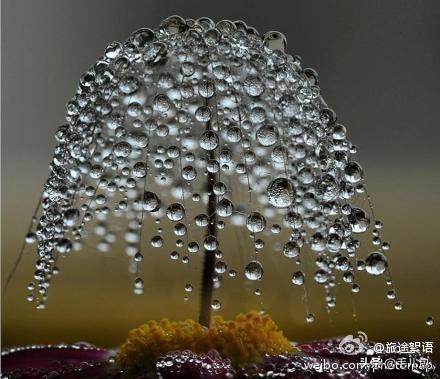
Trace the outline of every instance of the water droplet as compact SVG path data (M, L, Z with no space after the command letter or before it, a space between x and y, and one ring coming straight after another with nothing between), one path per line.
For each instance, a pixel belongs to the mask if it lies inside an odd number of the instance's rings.
M170 35L185 32L188 28L188 26L183 18L179 16L171 16L166 19L160 23L159 30L164 33Z
M350 272L344 272L343 277L344 282L348 283L352 283L354 279L354 275ZM345 270L350 269L347 267L343 269Z
M385 272L388 266L387 259L384 254L383 254L379 252L372 252L367 256L366 261L365 260L366 265L365 267L367 272L372 275L380 275Z
M144 201L143 206L145 210L152 212L159 210L161 204L159 199L156 194L152 192L146 191L144 194Z
M151 240L151 245L154 247L159 248L163 246L164 242L163 238L160 236L154 236Z
M193 253L195 253L199 251L199 244L197 242L193 241L188 244L188 252Z
M346 180L351 183L356 183L362 180L363 175L363 171L361 166L356 162L349 162L345 167L344 171L345 177Z
M256 256L272 252L282 252L301 268L300 250L316 252L316 272L314 278L328 290L336 285L336 271L341 271L343 282L350 283L353 293L360 290L354 279L354 263L360 261L357 268L376 275L386 271L386 259L369 254L366 262L358 260L361 244L372 243L380 255L390 247L380 236L381 223L375 222L372 237L355 239L354 234L366 232L370 225L369 213L354 205L367 200L362 167L352 159L357 149L347 138L347 129L337 122L336 114L323 104L316 71L301 68L300 59L283 53L287 42L281 33L269 32L262 38L243 22L222 21L216 24L205 18L194 20L173 16L164 20L156 30L138 29L124 44L112 43L94 66L81 77L77 92L67 106L66 123L58 128L55 136L58 142L50 167L51 171L42 191L41 206L26 238L36 249L34 296L41 294L38 307L44 306L51 278L58 273L54 256L81 249L87 236L103 252L109 251L122 234L132 273L139 268L142 255L137 249L171 247L163 252L174 261L185 264L202 248L216 256L214 287L219 288L226 272L233 278L236 272L227 268L224 258L230 256L230 247L244 245L240 249ZM261 279L263 272L262 264L255 260L246 265L245 276L251 280ZM299 286L304 282L304 272L293 273L292 283ZM226 238L225 255L221 252L217 232ZM335 306L334 295L327 294L326 301L329 308ZM215 228L215 235L205 237L207 228ZM216 215L211 203L214 195ZM272 226L270 231L266 230L267 221Z
M222 196L226 193L227 189L226 185L222 182L216 182L213 187L213 192L218 196Z
M245 275L248 279L253 281L255 280L259 280L262 278L263 274L263 268L260 262L256 261L251 261L246 265L245 270Z
M272 50L280 50L280 51L284 52L287 46L287 41L284 35L281 33L277 31L270 31L265 34L263 40L266 47Z
M226 263L222 261L217 261L215 265L215 270L218 274L222 274L226 272L227 268L227 267Z
M205 32L205 36L204 36L206 44L212 46L216 45L219 40L221 36L220 32L216 29L210 29Z
M288 242L284 244L283 253L286 257L290 258L294 258L298 256L300 252L300 248L297 243L298 242L292 241L288 241Z
M205 150L210 151L215 149L218 147L219 141L217 134L214 132L209 130L204 132L200 138L200 147Z
M28 233L27 234L25 238L26 243L29 244L35 243L37 241L37 237L35 233L30 232Z
M178 260L180 256L178 252L174 251L170 253L170 258L173 260Z
M209 219L207 215L205 214L200 214L195 217L195 222L197 226L202 227L206 227L208 224L209 223Z
M246 224L247 228L250 232L255 233L261 232L265 229L266 223L266 221L264 217L258 212L252 212L247 218Z
M206 236L204 240L204 248L208 251L212 251L216 250L218 246L218 242L216 237L212 235L208 235L210 236Z
M147 43L153 40L155 36L154 32L150 29L146 28L142 28L134 32L130 37L131 42L137 47L141 49L145 47Z
M137 277L134 281L134 290L133 288L134 293L138 295L143 294L144 287L144 283L142 279L143 278Z
M270 183L267 188L267 194L269 203L273 206L277 208L285 208L289 207L292 203L294 199L294 194L293 187L291 183L288 179L284 178L277 178Z
M211 118L211 109L207 106L201 106L196 110L195 115L197 121L205 123L209 121Z
M247 77L243 84L244 89L247 95L248 95L252 97L257 97L261 95L264 92L265 88L264 84L261 80L260 78L254 76L250 76L248 77Z
M176 223L174 227L174 231L175 235L180 236L182 236L186 234L187 230L185 224L181 223Z
M133 175L138 178L144 178L147 174L147 165L143 162L137 162L133 167Z
M323 284L327 282L328 278L328 274L326 271L322 270L317 270L314 275L314 280L318 283Z
M387 293L387 298L390 299L395 299L396 297L396 292L393 290L389 290Z
M307 323L311 323L315 321L315 318L313 314L309 313L306 317L306 321Z
M278 132L276 128L272 125L263 125L257 130L256 134L256 138L259 143L263 146L267 147L268 146L274 145L278 140Z
M71 241L65 238L64 238L60 240L57 245L57 251L61 254L66 254L70 252L72 248L72 244Z
M281 232L281 228L280 225L276 224L273 224L271 228L271 232L274 234L279 234Z
M233 205L231 201L225 198L224 198L218 202L216 209L217 214L222 217L230 217L233 211Z
M166 112L170 109L171 105L169 98L164 94L159 94L154 98L153 107L154 109L159 112Z
M226 134L228 141L232 143L236 143L240 141L242 137L241 129L235 126L233 126L229 128L228 129L226 133Z
M137 262L139 262L143 260L143 256L141 252L137 252L134 256L134 260Z
M295 272L292 276L292 283L295 285L300 286L304 284L304 282L305 276L303 272L299 271L297 272Z
M80 214L79 210L75 208L69 208L64 214L64 220L63 218L64 224L68 227L74 227L77 222L78 222Z
M185 215L185 210L183 206L181 204L177 203L172 203L174 204L169 205L166 211L167 216L170 220L175 222L179 221L183 219Z
M194 180L197 176L197 172L195 168L192 166L185 166L182 170L182 177L186 180L190 181Z
M218 310L221 308L221 302L219 300L215 299L215 301L214 299L211 306L213 308L211 309Z
M369 225L370 221L369 217L365 211L359 208L352 208L351 214L348 217L352 230L355 233L362 233L366 231Z
M403 309L403 306L401 302L396 302L394 305L394 309L399 311Z
M114 152L116 156L121 157L128 157L132 151L132 147L131 146L128 142L123 141L118 143L114 146Z
M210 98L214 95L215 91L215 86L212 80L203 80L199 85L199 90L198 88L199 95L203 97L204 98Z

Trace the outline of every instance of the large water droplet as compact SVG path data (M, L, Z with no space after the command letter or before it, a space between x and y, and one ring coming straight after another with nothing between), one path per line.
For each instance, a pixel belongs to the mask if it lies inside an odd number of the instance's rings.
M387 259L384 254L383 254L379 252L372 252L367 256L366 261L365 260L366 265L365 267L367 272L372 275L380 275L385 272L388 266Z
M263 40L266 47L272 50L280 50L280 51L284 52L287 46L287 41L285 37L281 32L275 31L270 31L265 34Z
M246 265L245 270L245 275L248 279L253 281L261 279L263 275L263 268L260 262L256 261L251 261Z
M266 147L275 144L278 140L278 132L276 127L272 125L263 125L257 130L256 134L256 138L257 140L261 145Z
M258 212L252 212L247 218L246 225L248 230L254 233L262 232L265 228L266 224L266 221L264 217Z
M185 215L185 211L184 207L180 204L178 203L174 203L170 205L169 205L166 211L166 214L169 219L176 222L181 220L183 219Z
M314 278L317 283L323 284L327 282L328 278L328 274L326 271L322 270L317 270L314 275Z
M205 150L210 151L216 149L219 143L218 135L214 132L209 130L204 132L200 138L200 147L204 149Z
M211 118L211 109L207 106L202 106L198 108L195 113L195 117L197 121L205 123L209 121Z
M261 95L264 92L265 88L264 84L259 77L250 76L243 82L245 92L250 96L253 97L257 97Z
M363 171L361 166L356 162L349 162L345 167L344 171L345 177L346 180L351 183L356 183L362 179L363 175Z
M171 16L166 19L160 23L159 30L164 33L169 35L174 34L181 33L187 30L188 26L183 18L179 16Z
M128 157L130 154L132 150L132 148L130 144L127 142L123 141L118 143L114 146L114 152L116 156L123 157Z
M269 202L271 205L277 208L285 208L289 207L292 203L294 199L294 192L292 184L288 179L284 178L277 178L270 183L267 188L267 194Z
M218 202L216 209L218 215L222 217L230 217L233 211L233 205L231 201L225 198L224 198Z
M144 201L143 205L144 209L150 212L154 212L160 209L160 204L161 204L159 199L156 194L152 192L146 191L144 194Z
M283 250L284 255L289 258L293 258L298 256L300 252L300 248L297 243L298 242L292 241L287 241L289 242L285 243Z
M212 235L208 235L210 236L206 236L204 240L204 248L208 251L213 251L217 249L218 245L218 241L216 237Z
M359 208L352 208L351 214L348 217L352 230L355 233L362 233L366 231L369 226L370 222L370 220L367 213L363 210Z
M64 224L68 227L74 227L77 222L79 218L80 213L78 209L74 208L70 208L72 209L68 209L64 214Z

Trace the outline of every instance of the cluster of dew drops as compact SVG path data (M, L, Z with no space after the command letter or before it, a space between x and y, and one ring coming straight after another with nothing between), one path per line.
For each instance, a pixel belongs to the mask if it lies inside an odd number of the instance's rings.
M44 308L52 278L59 272L57 261L72 250L80 250L86 237L97 238L97 249L106 253L118 239L121 227L134 278L134 293L141 294L144 288L140 267L145 254L156 248L166 248L171 259L188 264L192 256L214 251L216 259L214 281L219 287L223 274L233 277L242 272L249 281L259 281L264 276L259 254L276 254L297 264L291 278L293 285L305 287L306 277L301 257L306 249L311 251L316 267L312 280L325 287L326 307L335 307L336 299L332 291L338 275L357 293L360 288L353 273L362 269L373 275L384 275L390 288L387 294L397 310L401 308L389 274L387 255L390 245L381 239L382 223L374 218L371 202L364 184L362 167L353 158L357 148L346 138L346 128L337 121L334 111L328 108L321 96L316 71L301 67L299 57L285 53L286 41L280 32L268 32L262 38L255 29L240 21L222 21L215 23L207 18L194 20L173 16L163 21L157 30L144 28L134 32L124 43L110 42L104 53L81 78L76 94L67 105L66 124L59 127L55 135L58 142L50 167L50 175L45 185L25 242L37 245L34 279L28 286L28 301L35 301L39 309ZM237 238L234 254L242 254L247 263L238 269L229 268L222 250L224 231L234 230ZM363 250L365 259L359 259L360 235L372 232L369 248ZM215 211L209 215L208 200L215 197ZM215 233L206 234L207 227L213 222ZM306 320L312 322L315 318L306 308ZM220 300L213 299L213 309L221 308ZM191 292L193 287L189 282L184 291ZM164 233L168 227L174 232ZM283 231L286 237L280 242Z

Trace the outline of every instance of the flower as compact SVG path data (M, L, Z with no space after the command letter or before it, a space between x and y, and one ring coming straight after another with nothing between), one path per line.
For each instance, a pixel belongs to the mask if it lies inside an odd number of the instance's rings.
M236 367L227 359L214 350L204 353L198 353L188 350L168 352L159 358L147 369L143 367L134 372L132 367L120 367L118 362L111 357L114 352L83 344L22 347L2 350L2 373L4 377L40 379L44 377L69 378L95 378L118 379L126 378L145 379L154 378L169 379L182 378L205 379L225 379L281 377L291 379L310 377L321 379L332 377L357 378L365 379L382 377L393 378L404 378L415 377L410 367L390 370L383 367L374 371L356 368L359 363L366 359L387 361L391 359L397 361L425 362L425 370L420 377L435 378L436 366L429 356L413 353L390 354L386 353L368 355L364 352L348 355L339 349L341 338L309 342L297 346L299 351L286 354L265 354L261 356L258 363ZM249 317L254 320L252 313L237 316L238 324ZM322 365L326 362L328 367Z
M176 321L165 319L158 321L152 320L130 331L118 354L117 359L121 366L135 369L150 368L159 358L171 351L190 350L195 353L206 353L214 349L219 353L221 357L230 359L234 365L242 365L259 361L262 356L266 354L275 355L294 351L295 349L269 315L252 311L245 314L239 314L233 321L226 321L220 316L215 316L209 329L192 320Z

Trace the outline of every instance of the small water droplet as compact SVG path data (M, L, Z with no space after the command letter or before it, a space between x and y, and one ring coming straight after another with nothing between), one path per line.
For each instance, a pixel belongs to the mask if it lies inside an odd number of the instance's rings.
M304 284L304 280L305 276L303 272L299 271L297 272L295 272L292 276L292 283L295 285L300 286Z
M219 300L215 299L215 301L214 299L211 305L212 309L217 310L219 310L221 307L221 302Z
M308 313L310 314L307 314L306 318L306 322L309 323L311 323L315 321L315 317L312 313Z

